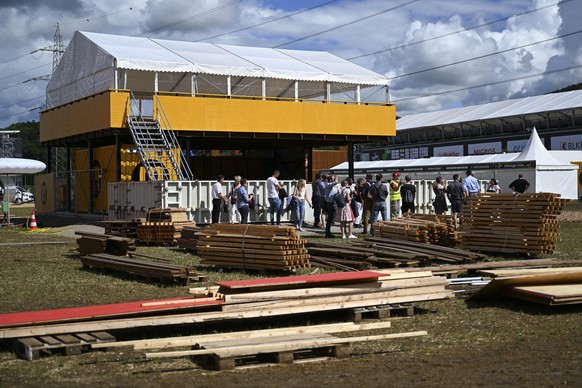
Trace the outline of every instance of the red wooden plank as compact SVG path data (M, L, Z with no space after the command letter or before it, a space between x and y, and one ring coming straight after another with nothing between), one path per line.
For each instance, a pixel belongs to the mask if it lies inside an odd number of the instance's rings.
M168 299L111 304L70 308L16 313L0 314L0 327L5 327L57 322L78 321L112 316L129 315L138 315L142 313L192 308L199 308L222 304L221 300L198 300L195 298L172 298ZM163 302L172 302L166 304Z
M313 285L320 283L329 283L348 282L377 279L388 275L371 271L359 271L357 272L343 272L324 274L280 277L221 282L214 283L225 288L232 289L251 288L275 286L308 284Z

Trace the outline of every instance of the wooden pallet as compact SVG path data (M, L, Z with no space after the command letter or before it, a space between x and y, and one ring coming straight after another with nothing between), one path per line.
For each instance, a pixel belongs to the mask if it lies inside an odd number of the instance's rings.
M350 346L346 343L339 344L307 345L303 348L297 349L281 349L280 343L300 340L305 340L307 336L303 334L299 336L276 337L255 339L244 342L249 345L255 344L266 345L273 344L272 350L263 350L259 352L254 350L248 351L241 350L238 354L228 350L221 350L222 345L219 346L212 344L207 345L201 344L202 348L215 351L213 353L203 356L206 359L202 361L202 365L207 365L212 369L220 371L223 370L246 369L250 367L261 367L270 366L274 364L288 364L330 360L331 358L340 359L350 357ZM328 334L319 334L311 336L314 340L336 338ZM235 342L242 345L242 341Z
M409 303L404 304L384 305L376 306L372 306L352 309L350 312L350 317L352 321L356 323L366 319L386 319L395 314L402 316L410 317L414 316L414 305Z
M137 229L141 223L145 222L145 218L136 218L128 220L110 220L100 222L104 224L105 234L135 239L137 236Z
M107 253L122 256L126 255L127 253L136 249L133 239L123 237L107 235L108 234L100 234L81 232L74 232L81 237L76 240L77 244L77 249L80 254Z
M52 352L57 351L66 356L81 354L83 350L89 349L92 344L101 344L114 342L116 338L106 332L97 332L66 334L47 336L20 338L14 340L14 352L19 358L30 361L39 359L43 354L52 354Z

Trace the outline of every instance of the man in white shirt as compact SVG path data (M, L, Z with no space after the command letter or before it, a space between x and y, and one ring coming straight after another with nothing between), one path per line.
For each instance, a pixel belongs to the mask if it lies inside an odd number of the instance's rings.
M274 170L272 176L267 179L267 196L270 206L270 219L271 225L275 225L275 212L276 214L276 224L280 226L280 221L282 209L282 204L281 200L279 196L279 190L283 188L283 186L279 184L278 179L280 175L280 171Z
M226 205L227 203L227 197L223 194L223 190L222 186L224 179L224 175L217 175L217 182L213 184L211 193L213 209L212 207L212 223L219 223L220 219L220 214L223 203Z
M467 191L469 196L477 196L480 190L480 186L478 181L474 176L473 172L471 170L467 170L466 173L466 177L464 183L464 185Z

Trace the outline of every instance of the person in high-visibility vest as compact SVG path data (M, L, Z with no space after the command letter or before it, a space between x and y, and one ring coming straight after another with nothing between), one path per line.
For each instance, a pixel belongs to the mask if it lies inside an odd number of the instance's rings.
M389 182L389 187L390 207L391 219L398 218L400 214L401 202L401 196L400 189L401 185L400 178L400 173L396 172L392 173L393 179Z

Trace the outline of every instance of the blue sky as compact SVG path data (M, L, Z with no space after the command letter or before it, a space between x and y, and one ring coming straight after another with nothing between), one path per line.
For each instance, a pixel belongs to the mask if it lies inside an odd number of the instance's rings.
M399 115L404 115L541 94L582 81L582 17L582 0L540 0L459 0L316 0L310 1L224 0L3 0L0 5L3 22L0 26L0 129L19 121L38 120L40 108L44 103L46 81L31 79L50 74L52 67L52 53L38 50L52 45L57 21L67 45L75 30L106 33L267 47L329 51L391 78L390 89Z

